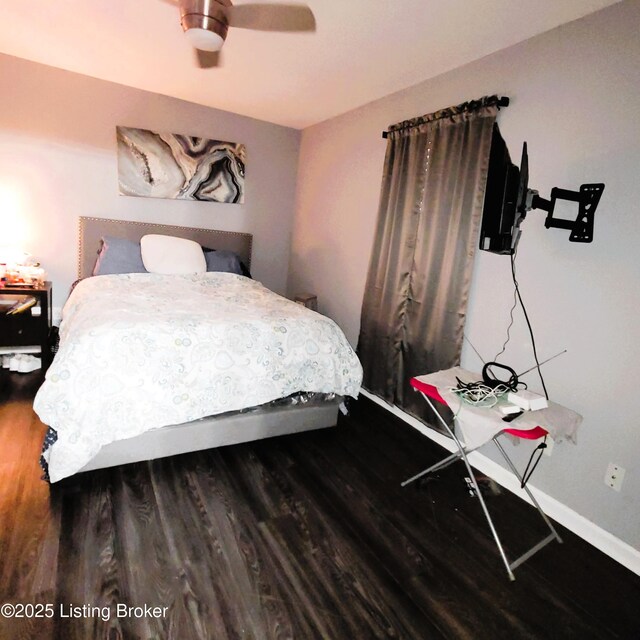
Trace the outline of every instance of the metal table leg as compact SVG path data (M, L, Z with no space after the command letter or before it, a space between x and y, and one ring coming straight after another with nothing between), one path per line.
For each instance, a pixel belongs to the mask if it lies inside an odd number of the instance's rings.
M441 468L452 462L458 457L462 459L466 467L472 484L478 498L501 557L504 564L510 580L516 580L492 520L470 464L468 461L465 449L453 431L437 410L428 396L420 391L421 394L435 414L444 428L446 432L452 439L458 448L458 452L447 458L440 463L436 464L434 468ZM405 481L402 485L403 486L434 469L430 468Z

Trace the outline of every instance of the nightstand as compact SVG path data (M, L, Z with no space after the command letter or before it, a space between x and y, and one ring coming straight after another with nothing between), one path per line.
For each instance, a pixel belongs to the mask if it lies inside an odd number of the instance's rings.
M12 315L7 315L4 309L0 314L0 347L12 347L39 346L41 351L42 370L46 371L51 361L51 352L49 344L49 335L52 324L52 282L45 282L41 287L9 286L0 288L0 303L3 297L14 296L36 297L36 304L22 312Z
M317 296L313 294L309 293L300 293L294 296L294 300L295 302L315 311L317 311Z

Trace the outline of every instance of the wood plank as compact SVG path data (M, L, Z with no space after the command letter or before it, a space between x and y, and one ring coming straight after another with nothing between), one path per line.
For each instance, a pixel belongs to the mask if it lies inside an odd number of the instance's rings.
M215 455L215 463L201 466L197 482L203 506L217 528L216 539L221 541L218 556L223 558L222 549L226 552L221 579L226 591L234 596L230 601L229 608L235 608L243 620L242 627L259 637L266 632L268 637L275 637L280 634L284 637L313 637L313 630L307 612L300 606L287 573L268 548L260 529L260 522L239 497L235 489L233 480L221 455Z
M62 506L61 533L59 552L56 609L64 612L56 617L56 632L58 636L72 640L88 638L118 638L123 636L122 626L116 614L116 604L122 600L119 584L121 567L116 552L117 547L112 494L112 473L108 471L96 473L66 483ZM96 607L98 612L105 611L104 615L92 615L84 617L75 617L69 607L85 605Z
M48 485L39 481L39 438L44 434L44 427L36 418L31 409L30 403L26 401L13 401L0 406L0 464L0 526L3 532L0 542L0 583L3 589L11 593L13 598L24 600L42 591L52 589L55 582L41 572L37 574L37 568L43 566L40 556L44 548L48 558L56 558L58 533L56 519L50 508Z
M363 557L361 542L346 535L342 522L344 515L326 521L327 511L318 507L315 491L297 481L297 476L291 477L293 466L287 464L279 444L289 439L282 438L262 448L255 457L262 469L261 477L269 479L271 503L279 506L275 512L283 514L265 518L262 528L269 539L275 553L280 553L280 562L286 564L284 558L297 558L296 565L288 565L288 575L295 576L299 600L306 599L308 607L322 611L332 611L334 618L325 618L326 624L339 622L335 617L348 626L342 630L332 627L328 637L378 637L379 629L398 630L401 637L410 637L420 629L430 633L432 637L440 637L439 629L403 596L393 599L391 594L399 590L397 583L379 568L379 558ZM233 477L247 491L251 492L255 484L240 481L252 476L241 469L242 460L236 460ZM365 602L360 601L361 589L369 596ZM377 593L381 581L384 585L384 597ZM269 451L278 456L269 464ZM277 489L280 493L279 499L274 499ZM407 636L407 629L412 630Z

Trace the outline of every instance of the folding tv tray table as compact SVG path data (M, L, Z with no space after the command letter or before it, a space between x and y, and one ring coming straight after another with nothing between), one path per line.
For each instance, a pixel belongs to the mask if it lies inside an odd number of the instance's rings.
M498 407L479 407L466 404L450 390L457 385L456 377L465 382L477 381L482 377L458 367L412 378L410 382L411 386L422 395L457 448L455 452L441 461L413 476L402 483L403 487L425 475L444 468L459 459L463 460L474 490L478 498L510 580L516 580L513 572L516 568L553 540L563 541L525 483L523 488L551 532L544 539L513 561L509 561L488 510L467 455L490 441L494 442L512 472L522 485L522 477L497 438L506 433L517 438L536 440L549 434L556 442L565 438L575 443L575 436L582 419L580 415L551 401L547 409L526 412L517 418L517 428L511 427L511 423L503 421L503 416ZM433 401L454 411L454 424L459 426L464 442L460 440L435 406Z

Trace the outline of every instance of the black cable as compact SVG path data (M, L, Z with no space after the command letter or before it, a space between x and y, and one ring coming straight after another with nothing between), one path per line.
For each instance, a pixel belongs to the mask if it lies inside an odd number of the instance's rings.
M537 352L535 340L531 324L520 292L518 283L516 278L515 261L517 250L511 255L511 268L514 286L519 301L525 318L532 342L533 353L539 375L546 399L549 400L549 397L541 370Z
M537 446L533 451L527 464L524 472L522 478L521 484L521 488L524 488L528 481L531 476L535 470L543 454L544 450L547 446L546 443L547 437L545 434L544 441ZM536 451L539 451L538 457L532 467L529 472L529 468L532 462L535 455Z
M517 374L511 367L495 362L486 362L482 371L483 384L491 388L493 388L501 386L507 389L508 391L517 392L520 384ZM509 379L505 380L498 378L493 370L493 368L501 369L509 373Z
M497 361L500 356L504 353L509 342L511 337L510 333L514 323L514 312L518 303L517 292L514 288L514 297L513 304L510 310L510 322L507 328L506 334L506 338L504 342L500 351L494 356L493 360Z

